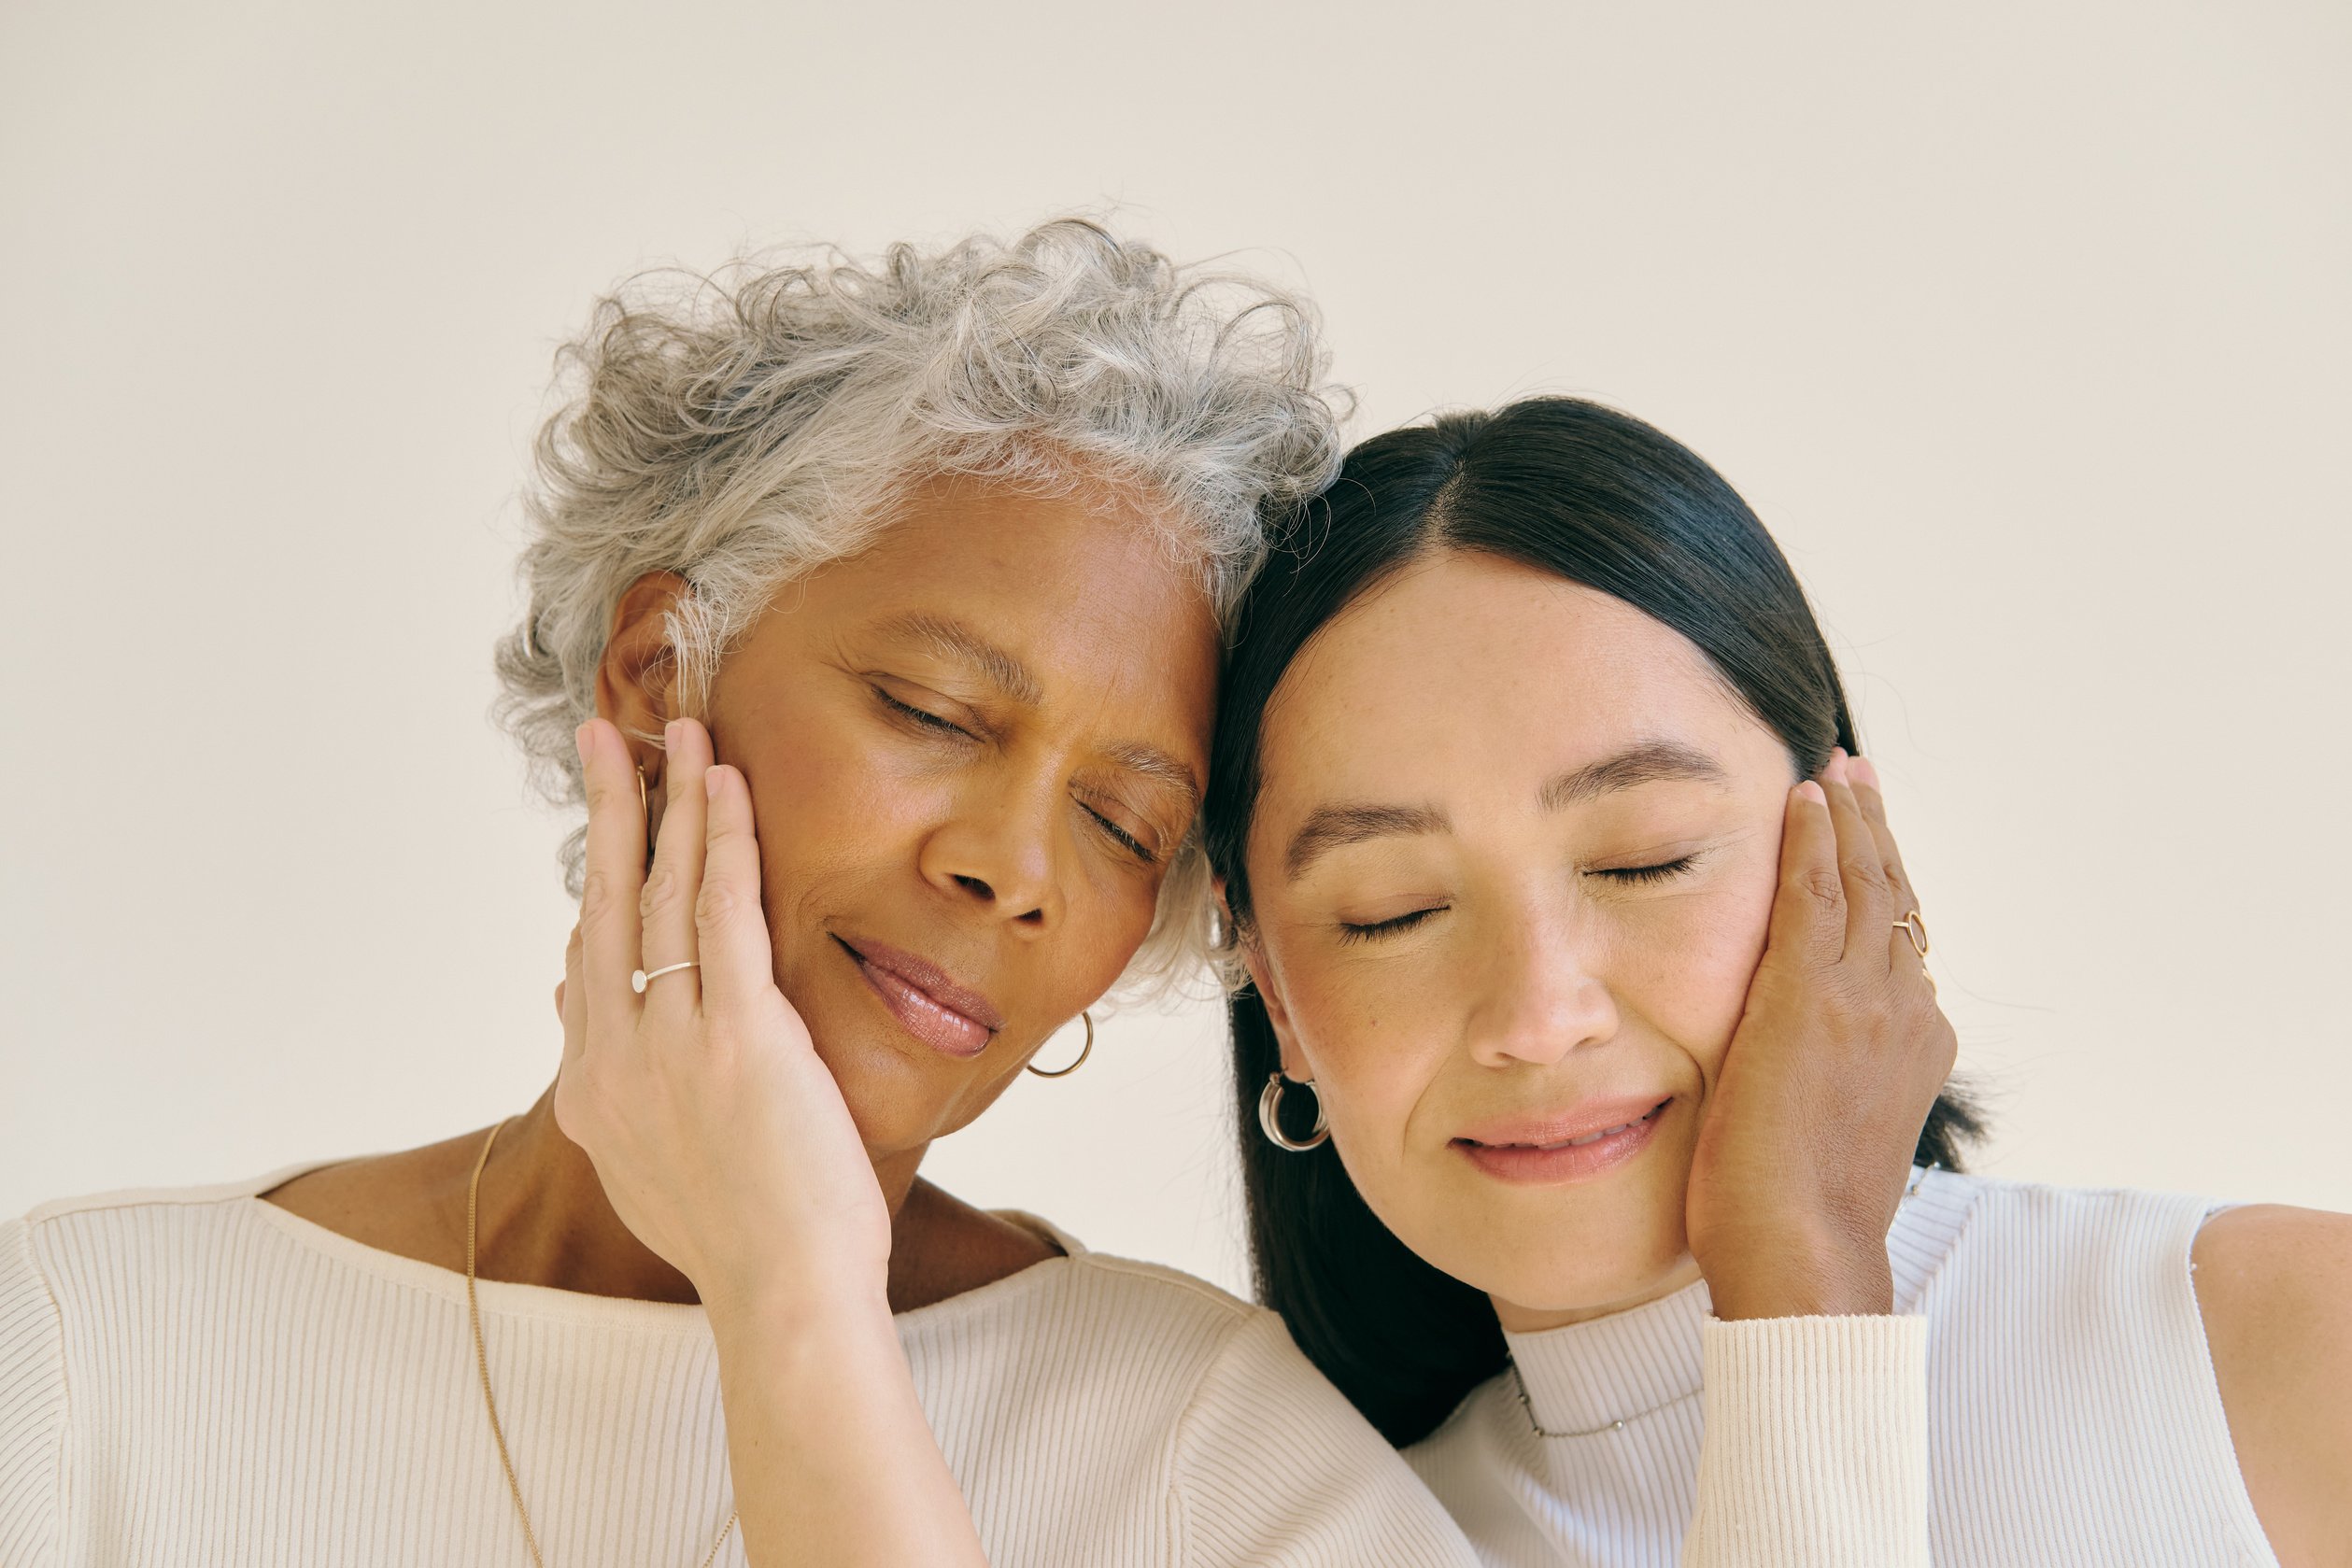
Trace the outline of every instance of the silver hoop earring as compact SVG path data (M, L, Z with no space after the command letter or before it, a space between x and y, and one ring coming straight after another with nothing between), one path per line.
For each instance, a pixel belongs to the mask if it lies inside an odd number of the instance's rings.
M1279 1119L1279 1109L1285 1089L1293 1086L1281 1070L1271 1073L1258 1101L1258 1118L1263 1132L1269 1141L1286 1151L1303 1152L1323 1145L1329 1137L1327 1120L1318 1091L1316 1095L1316 1120L1311 1134L1304 1141L1293 1140L1282 1131ZM1313 1091L1313 1082L1310 1079L1294 1086Z
M1041 1069L1029 1063L1025 1070L1037 1076L1052 1079L1067 1076L1077 1070L1090 1055L1095 1041L1095 1029L1090 1011L1081 1011L1086 1035L1080 1055L1064 1068L1052 1070Z

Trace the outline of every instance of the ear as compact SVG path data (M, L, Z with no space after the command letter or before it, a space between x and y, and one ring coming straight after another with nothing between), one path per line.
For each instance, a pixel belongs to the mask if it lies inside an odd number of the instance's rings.
M1281 1053L1281 1067L1285 1075L1298 1082L1311 1081L1314 1075L1297 1040L1275 970L1260 945L1247 933L1238 933L1238 944L1245 965L1276 1035Z
M624 592L614 610L613 622L596 676L597 713L614 723L629 738L632 754L652 781L659 781L661 752L658 741L669 720L678 715L676 685L677 663L668 632L667 616L690 588L675 572L660 572L642 576Z

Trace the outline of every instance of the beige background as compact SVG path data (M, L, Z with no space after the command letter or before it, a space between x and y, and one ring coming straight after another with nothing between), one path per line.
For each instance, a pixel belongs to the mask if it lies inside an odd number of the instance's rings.
M712 263L744 242L935 236L1115 201L1127 226L1189 256L1232 249L1319 296L1367 432L1430 409L1558 388L1605 396L1673 430L1721 466L1778 530L1832 627L1926 898L1949 1005L1999 1123L1982 1167L2017 1178L2137 1184L2352 1207L2347 1145L2345 587L2352 257L2351 11L2315 0L2091 4L1339 7L251 5L12 0L0 12L0 514L7 560L0 833L0 1213L64 1191L208 1180L442 1137L525 1104L553 1069L558 1036L547 999L569 920L551 856L562 826L526 801L514 756L487 722L489 642L510 614L515 493L553 348L604 284L643 262ZM1239 1280L1217 1022L1205 1011L1114 1020L1084 1073L1022 1085L933 1167L967 1196L1045 1210L1098 1245Z

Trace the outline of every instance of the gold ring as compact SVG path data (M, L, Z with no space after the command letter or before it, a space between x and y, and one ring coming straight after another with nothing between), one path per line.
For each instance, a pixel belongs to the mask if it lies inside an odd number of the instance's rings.
M1930 942L1927 931L1919 911L1913 908L1902 919L1892 923L1892 928L1906 933L1919 956L1923 960L1930 953Z

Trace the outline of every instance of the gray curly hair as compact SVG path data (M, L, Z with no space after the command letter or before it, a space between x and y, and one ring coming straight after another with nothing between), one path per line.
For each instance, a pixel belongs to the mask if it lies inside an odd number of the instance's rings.
M790 265L742 259L711 276L645 274L600 303L588 330L558 356L563 403L540 429L519 574L529 598L522 622L497 645L498 718L525 750L533 786L561 809L585 801L573 731L594 713L595 678L618 600L643 575L672 571L689 585L666 626L684 706L699 712L725 653L787 582L868 544L909 486L948 473L1052 491L1095 477L1140 487L1166 504L1170 555L1194 566L1224 622L1266 553L1259 510L1317 494L1338 472L1344 395L1325 382L1326 360L1313 312L1302 301L1236 275L1197 273L1090 221L1064 219L1004 242L983 235L928 250L901 243L870 264L831 252ZM1196 832L1171 860L1153 928L1118 987L1129 998L1183 985L1211 951L1210 878ZM561 847L567 889L580 893L585 827Z

